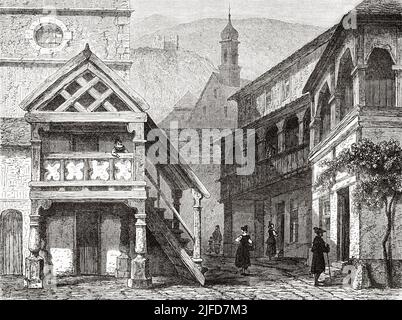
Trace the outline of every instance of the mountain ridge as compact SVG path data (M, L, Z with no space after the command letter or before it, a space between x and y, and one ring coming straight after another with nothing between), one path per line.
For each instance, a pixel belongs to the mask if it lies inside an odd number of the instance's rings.
M239 50L239 64L242 68L242 77L250 80L255 78L322 33L326 29L316 26L285 22L280 20L264 18L245 18L243 19L232 19L233 26L238 30L240 43ZM227 23L227 19L213 18L204 18L190 22L181 23L168 27L156 30L133 39L133 47L163 47L162 39L165 37L172 37L179 36L179 47L186 50L193 51L202 56L207 58L213 62L216 67L220 64L220 33Z

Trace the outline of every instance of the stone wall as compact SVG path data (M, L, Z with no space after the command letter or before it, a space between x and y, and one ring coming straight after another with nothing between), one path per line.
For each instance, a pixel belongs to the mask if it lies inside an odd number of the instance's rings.
M100 246L101 274L115 275L116 264L117 258L120 254L119 245L120 247L120 231L121 225L119 217L113 214L109 213L105 213L101 215L100 235L100 239L101 243Z
M233 101L227 101L227 98L240 88L224 86L220 81L218 74L213 73L202 92L189 119L184 127L191 128L236 128L237 122L237 104ZM225 115L225 106L227 110Z
M67 15L59 14L55 16L47 13L40 14L28 11L7 14L0 8L0 28L2 32L0 39L0 117L22 117L25 113L18 107L21 101L40 84L62 66L64 62L72 58L84 49L86 44L90 45L92 51L103 61L130 60L130 17L116 13L110 14L89 14L84 12L78 15ZM60 47L49 52L37 45L35 38L35 31L42 22L55 23L63 30L63 40ZM129 66L117 65L111 67L127 81L129 78ZM26 7L27 3L21 4ZM111 6L111 1L107 1Z
M302 91L306 83L321 55L327 43L323 40L328 36L326 33L316 39L318 43L314 45L308 44L293 55L276 66L253 82L241 96L238 100L240 101L239 108L239 126L241 127L258 119L296 100L302 96Z
M382 260L374 259L364 259L361 261L367 264L368 276L370 278L372 286L376 287L377 286L383 286L386 282L386 276L384 268L384 263ZM402 285L402 260L395 259L393 262L393 281L396 286L401 287Z
M284 245L284 256L289 257L308 258L309 252L311 245L311 193L305 191L307 189L299 189L294 191L282 194L271 199L271 207L269 215L265 220L273 222L278 233L278 240L280 236L279 223L277 213L277 207L278 203L284 202L285 206ZM290 243L290 203L291 199L298 208L298 240ZM265 231L264 233L265 253L266 247L266 242L268 235L268 223L266 223L264 227ZM277 239L277 250L279 250L279 244Z
M70 59L84 49L86 43L89 43L91 50L103 60L116 60L123 59L127 60L130 58L129 51L130 44L129 39L130 30L128 17L119 15L119 12L112 15L88 15L84 14L75 16L65 15L50 16L45 14L41 15L33 13L34 14L0 14L0 24L3 34L0 40L1 54L1 58L44 59L44 58L59 59ZM63 38L66 43L62 42L65 45L59 50L54 50L53 55L43 54L35 44L35 26L45 18L66 29L64 33L64 38L67 34L72 35L67 39Z
M28 184L31 179L30 174L31 163L30 156L30 150L22 148L18 149L2 148L0 154L0 213L8 209L14 209L20 211L23 217L23 253L24 257L23 262L25 265L25 259L29 254L28 246L29 228L29 217L31 210L31 203L29 199L29 188Z
M63 212L59 212L47 219L47 230L46 234L47 242L47 250L49 251L53 265L54 274L59 276L64 275L73 275L76 273L75 262L76 258L75 245L76 241L75 236L75 212L68 212L63 210Z

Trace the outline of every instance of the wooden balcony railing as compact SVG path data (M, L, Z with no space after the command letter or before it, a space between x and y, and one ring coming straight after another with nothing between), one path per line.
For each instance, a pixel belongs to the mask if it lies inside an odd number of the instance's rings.
M250 175L239 175L233 170L225 170L226 175L221 178L222 184L221 197L224 199L250 191L270 184L289 175L295 174L301 170L306 170L308 167L308 159L309 149L307 145L302 145L290 150L286 150L269 158L260 161L256 164L254 172Z
M132 181L134 169L133 164L133 154L120 154L118 159L110 154L102 153L72 153L70 154L49 154L44 156L42 170L43 174L41 180L46 182L55 181L116 181L125 182Z
M145 196L145 181L135 181L135 162L132 153L119 154L118 158L106 153L73 153L63 154L55 153L43 155L41 166L41 177L40 181L31 182L31 192L47 192L47 194L41 194L40 198L48 196L51 198L56 198L60 197L62 192L66 197L81 198L91 198L95 192L98 193L99 198L126 198L129 192L131 197Z

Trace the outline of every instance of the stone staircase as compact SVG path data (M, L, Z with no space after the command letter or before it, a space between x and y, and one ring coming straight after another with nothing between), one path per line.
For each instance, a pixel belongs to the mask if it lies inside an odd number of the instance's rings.
M148 197L146 202L147 226L152 233L164 252L172 263L180 276L189 280L195 280L204 286L205 282L205 278L198 265L194 263L191 257L192 255L192 250L188 246L191 239L183 237L184 231L178 228L175 228L173 224L173 219L165 218L166 209L155 207L156 198L152 197Z

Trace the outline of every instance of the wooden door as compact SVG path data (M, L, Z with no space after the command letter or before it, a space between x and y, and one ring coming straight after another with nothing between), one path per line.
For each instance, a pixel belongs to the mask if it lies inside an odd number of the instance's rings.
M77 240L77 273L83 275L92 275L99 274L100 245L99 226L99 214L94 211L77 212L76 220Z
M16 210L6 210L1 214L0 221L0 256L1 258L0 263L0 274L7 275L21 275L23 266L22 239L22 213Z

